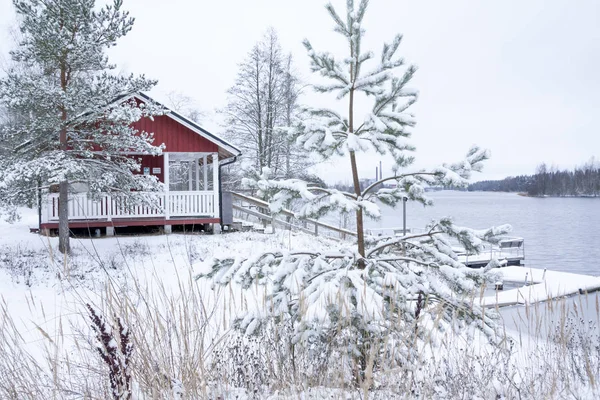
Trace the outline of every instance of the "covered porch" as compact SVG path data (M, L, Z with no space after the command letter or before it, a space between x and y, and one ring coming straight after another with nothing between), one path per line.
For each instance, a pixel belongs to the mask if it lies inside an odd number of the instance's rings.
M144 192L144 196L152 205L143 205L124 195L102 194L98 197L92 199L85 190L69 194L69 227L74 228L91 228L106 227L107 234L114 234L114 227L157 225L163 225L166 232L170 232L172 225L207 224L218 224L220 220L219 191L219 154L215 152L164 152L161 156L142 159L142 173L146 175L155 175L164 184L165 192ZM41 221L40 228L44 230L57 229L59 218L59 193L47 193L42 200Z

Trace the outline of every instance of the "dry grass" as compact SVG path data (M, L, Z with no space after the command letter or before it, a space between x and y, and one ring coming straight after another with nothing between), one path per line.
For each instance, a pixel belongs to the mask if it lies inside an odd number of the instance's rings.
M125 289L109 280L95 304L95 310L109 321L120 321L128 327L133 347L129 367L133 399L202 399L249 398L299 398L301 392L308 398L395 398L484 399L595 398L599 395L600 357L600 306L597 295L585 295L567 300L552 301L520 309L514 318L522 329L512 340L499 347L486 346L477 336L459 335L422 335L423 340L415 340L415 326L401 327L395 342L372 342L367 353L365 374L358 389L352 384L355 359L344 351L354 337L341 330L327 339L326 348L296 343L291 340L292 327L284 324L265 326L260 335L248 337L233 330L228 316L247 309L254 299L245 298L231 288L207 292L193 277L191 270L184 276L178 276L176 286L164 284L158 275L144 283L130 276ZM23 333L20 322L8 312L5 300L0 301L0 399L107 399L112 397L110 372L97 352L98 342L90 326L85 303L91 300L83 295L73 310L73 315L59 317L52 332L36 327L40 342L33 345ZM400 364L390 350L400 346L413 357ZM32 301L30 306L43 313L43 305ZM128 248L124 255L134 257L134 250ZM258 307L269 306L260 301Z

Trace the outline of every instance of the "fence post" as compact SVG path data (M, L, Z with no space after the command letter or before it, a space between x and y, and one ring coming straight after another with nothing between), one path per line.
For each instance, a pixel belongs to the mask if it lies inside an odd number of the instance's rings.
M213 174L213 178L214 208L213 212L214 218L221 218L220 212L219 195L219 189L220 191L219 182L219 157L218 153L213 153L212 156ZM220 223L219 226L220 228Z
M164 151L163 156L163 182L165 190L164 191L164 200L163 204L164 210L164 216L167 221L170 217L169 202L170 184L169 179L170 181L169 158L169 153Z
M107 221L112 221L113 207L112 197L109 195L107 195L105 199L106 203Z
M272 212L271 214L271 223L272 233L275 233L275 216Z

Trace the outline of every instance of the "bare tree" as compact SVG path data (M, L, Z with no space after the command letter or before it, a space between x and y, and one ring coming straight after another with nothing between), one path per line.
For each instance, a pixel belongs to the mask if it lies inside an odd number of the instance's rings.
M179 91L171 91L166 94L169 108L177 113L182 115L187 118L197 123L199 123L202 118L205 117L205 113L202 111L193 98Z
M267 166L277 176L294 176L305 170L306 158L300 157L298 148L289 138L284 127L291 125L296 112L299 93L299 81L293 70L292 57L284 55L275 30L270 28L262 40L254 46L240 67L235 83L228 91L228 103L223 112L226 118L226 134L230 140L240 147L247 161L256 172Z
M294 122L293 120L296 114L298 107L298 100L301 93L300 81L295 73L293 69L293 59L291 54L286 57L284 65L283 95L284 115L284 126L292 126ZM306 153L302 151L295 146L293 140L286 140L284 151L285 167L284 178L290 178L303 175L299 171L306 171L306 167L312 162L306 157Z

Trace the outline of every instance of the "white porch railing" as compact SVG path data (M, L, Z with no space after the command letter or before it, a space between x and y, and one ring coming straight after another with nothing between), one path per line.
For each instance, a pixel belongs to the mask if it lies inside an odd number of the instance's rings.
M155 206L139 205L135 204L125 196L117 196L103 195L97 200L89 199L86 193L69 194L69 220L73 221L82 220L100 220L147 218L171 218L201 216L206 217L218 217L218 211L215 206L218 202L215 191L177 191L179 192L146 193L156 199ZM47 199L45 203L44 222L53 222L59 220L59 195L55 193L47 194Z
M177 217L201 215L215 215L215 194L211 191L188 191L184 192L168 192L168 201L169 217Z

